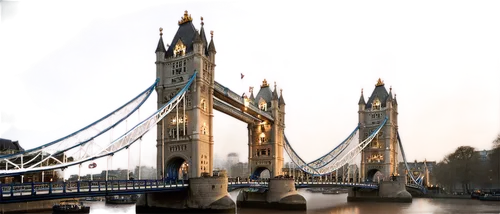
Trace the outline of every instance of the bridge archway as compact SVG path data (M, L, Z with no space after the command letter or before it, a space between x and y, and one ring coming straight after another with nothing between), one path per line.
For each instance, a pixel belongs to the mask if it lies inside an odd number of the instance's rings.
M258 168L254 170L254 171L251 175L251 179L257 179L266 178L270 178L271 172L268 168L264 167L258 167Z
M376 169L372 169L368 171L367 174L366 178L368 182L377 182L383 180L384 176L383 174L380 170Z
M188 161L181 157L172 157L166 162L165 167L165 180L168 181L183 180L187 180L188 178L189 169L189 165Z

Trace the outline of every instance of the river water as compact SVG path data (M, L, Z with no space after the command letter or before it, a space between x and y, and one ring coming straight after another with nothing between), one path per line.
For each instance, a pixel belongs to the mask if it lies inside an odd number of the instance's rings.
M331 194L311 193L302 189L298 192L304 196L307 201L307 211L305 212L253 209L237 209L237 214L263 214L267 213L278 214L342 214L415 214L436 214L447 213L451 214L460 213L474 214L479 213L495 213L500 214L500 201L482 201L471 199L434 199L414 198L412 203L386 203L364 202L347 202L347 194L341 194L335 195ZM107 205L103 202L87 202L91 207L90 214L99 214L103 213L116 214L120 213L135 214L135 205ZM234 191L229 193L235 202L238 191Z

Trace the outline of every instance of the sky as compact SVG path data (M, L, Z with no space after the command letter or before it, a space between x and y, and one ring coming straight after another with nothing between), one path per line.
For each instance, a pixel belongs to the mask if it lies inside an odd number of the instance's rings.
M459 146L468 145L480 150L491 148L492 142L500 132L500 20L500 1L228 1L4 1L0 5L0 137L19 141L25 149L35 147L62 137L91 123L117 108L151 85L156 78L155 53L161 26L165 43L170 43L178 27L178 22L186 9L192 17L194 25L199 29L201 15L204 19L206 33L214 30L214 42L217 49L215 79L234 91L243 94L252 85L257 92L264 77L272 86L275 81L286 102L286 135L293 147L305 161L311 161L332 149L348 136L358 123L358 102L362 88L367 101L379 77L397 95L399 114L399 130L408 160L440 160ZM246 161L248 152L246 124L216 111L214 121L215 155L221 158L231 152L239 153L241 161ZM142 143L142 160L145 165L155 165L155 154L155 134L154 129ZM144 113L156 110L156 92L145 105ZM240 73L246 76L240 80Z

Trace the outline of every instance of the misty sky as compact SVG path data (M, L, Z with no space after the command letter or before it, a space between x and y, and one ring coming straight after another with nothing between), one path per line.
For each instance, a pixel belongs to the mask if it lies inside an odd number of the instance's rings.
M134 97L155 81L155 51L159 38L158 28L163 27L164 43L170 43L178 27L177 23L186 9L192 16L195 27L200 28L200 15L204 18L206 33L214 29L214 42L217 49L215 79L239 94L248 91L248 86L254 86L256 93L265 77L271 85L276 82L286 101L286 135L295 150L307 161L311 161L335 147L354 129L358 122L357 105L362 87L367 100L379 77L383 80L388 91L391 85L399 103L399 129L408 160L439 160L460 145L470 145L479 150L491 148L492 142L500 131L500 1L245 1L226 1L0 1L0 137L19 141L24 148L31 148L55 140L81 128L109 113ZM238 152L242 161L247 158L247 125L217 111L215 115L215 153L221 157L230 152ZM142 143L143 163L155 165L155 135L153 130ZM156 106L156 92L145 105L144 115L154 112ZM242 81L240 73L246 74Z

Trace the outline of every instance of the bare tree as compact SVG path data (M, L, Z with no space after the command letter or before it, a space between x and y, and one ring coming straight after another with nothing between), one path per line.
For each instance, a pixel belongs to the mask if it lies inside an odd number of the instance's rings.
M468 193L470 192L471 184L474 180L474 177L481 177L476 175L482 171L478 166L480 165L478 156L474 148L469 146L460 146L452 153L446 156L438 165L435 171L438 182L445 186L449 187L449 189L454 189L455 184L461 184L462 188L464 192Z
M498 135L494 141L493 142L493 148L496 149L500 148L500 134L498 134Z

